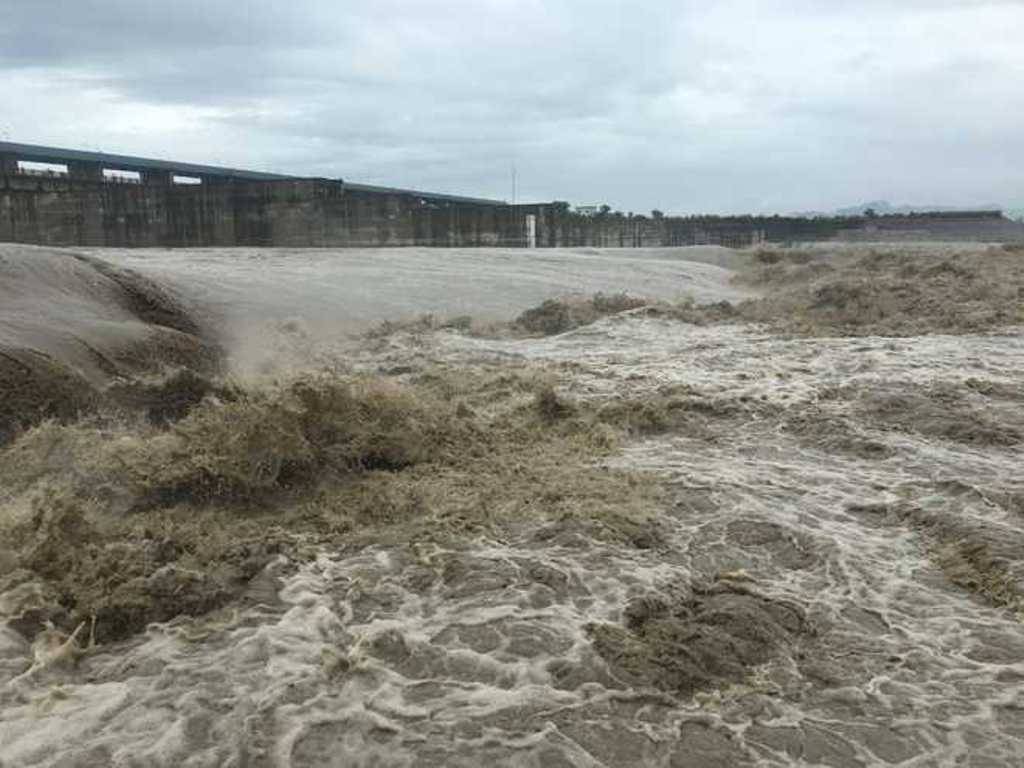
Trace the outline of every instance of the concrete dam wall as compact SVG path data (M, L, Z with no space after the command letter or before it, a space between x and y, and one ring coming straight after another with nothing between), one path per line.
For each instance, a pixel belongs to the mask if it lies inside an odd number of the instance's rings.
M10 173L0 179L0 241L55 245L138 247L265 246L317 247L428 246L459 247L548 247L567 246L628 247L699 244L719 244L740 247L762 240L765 230L748 221L590 217L573 214L560 204L511 205L498 201L480 201L365 188L329 180L288 180L254 181L211 179L199 184L127 183L107 179Z
M218 182L199 184L138 184L18 175L4 177L0 189L0 240L35 244L132 247L145 246L382 246L433 245L450 246L525 246L526 214L513 206L431 201L407 195L358 191L330 181Z
M664 247L707 244L741 248L767 242L846 240L952 239L1024 242L1024 225L1005 219L998 210L902 216L821 218L745 216L646 217L608 213L595 216L573 213L566 202L514 205L502 201L356 184L340 180L293 177L243 170L0 142L0 241L63 246L164 247L251 246L334 247L411 246L470 247Z

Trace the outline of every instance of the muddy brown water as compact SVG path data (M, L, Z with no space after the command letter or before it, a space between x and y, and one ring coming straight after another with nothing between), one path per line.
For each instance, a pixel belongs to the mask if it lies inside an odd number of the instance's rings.
M370 347L326 338L310 341L320 355L340 355L356 370L416 371L439 362L454 365L527 360L555 367L563 396L601 401L686 387L723 403L696 428L632 441L610 464L656 471L670 489L671 503L659 513L658 539L640 548L606 543L568 525L521 531L502 540L474 539L454 545L377 546L349 554L327 551L299 566L275 561L253 587L263 597L261 606L151 626L137 638L26 677L32 650L11 628L0 629L0 765L469 766L1016 766L1024 764L1024 632L1018 607L953 580L936 551L957 543L928 521L950 515L960 522L956 537L996 529L1004 542L1022 541L1021 443L1010 439L988 440L873 416L872 405L899 392L959 392L960 401L1013 429L1019 428L1024 339L1017 327L975 335L786 340L749 325L698 327L651 317L619 316L559 336L528 340L479 339L448 331L394 335ZM657 672L674 669L655 654L639 665L595 642L595 626L623 631L672 610L691 634L713 625L727 643L748 629L762 633L743 674L689 690L674 688ZM791 628L765 629L755 611L737 621L727 595L748 593L800 615ZM664 281L674 268L703 275L708 301L729 295L728 272L683 262L684 252L658 263ZM196 256L236 291L256 278L233 271L232 254ZM716 588L728 598L718 613L691 601L685 616L674 605ZM628 288L633 262L604 254L603 267L615 270L615 288ZM152 273L166 275L189 261L184 254L155 262ZM498 267L490 291L514 290ZM302 276L289 278L288 291L302 292ZM0 595L0 613L19 596ZM665 655L686 650L653 646Z

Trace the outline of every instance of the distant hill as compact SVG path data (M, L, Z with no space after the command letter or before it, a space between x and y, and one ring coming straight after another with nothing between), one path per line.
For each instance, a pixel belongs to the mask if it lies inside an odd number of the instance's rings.
M837 209L834 214L842 216L855 216L862 215L870 208L880 215L886 215L928 212L951 212L967 210L999 210L1003 208L1000 204L991 203L969 206L916 205L901 205L895 206L887 201L881 200L868 202L855 206Z
M1004 206L994 203L988 203L971 206L918 205L896 205L884 200L876 200L849 207L839 208L829 212L815 211L801 212L793 215L813 218L818 217L841 216L862 216L869 209L880 215L896 215L929 212L950 212L972 210L1002 210ZM1023 209L1010 218L1017 218L1024 213Z

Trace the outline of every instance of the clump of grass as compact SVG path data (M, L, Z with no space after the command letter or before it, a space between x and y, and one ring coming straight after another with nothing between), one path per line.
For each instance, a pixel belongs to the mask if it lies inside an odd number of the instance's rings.
M146 507L174 502L205 503L251 502L291 488L307 486L322 478L376 469L398 470L426 459L430 453L443 451L462 426L442 405L383 379L363 378L342 379L328 376L304 376L286 385L246 392L229 402L205 401L167 432L154 438L145 446L132 445L122 452L116 444L107 461L108 469L119 469L119 482L136 490L138 506Z
M781 263L799 265L808 264L821 254L811 250L793 250L781 248L760 247L753 252L754 262L765 265L773 265Z
M1024 601L1019 576L1015 576L1006 567L1007 560L993 555L988 543L968 538L941 543L930 541L929 554L953 583L980 595L994 605L1009 609L1024 619Z
M972 378L960 383L944 381L917 383L879 381L866 384L850 384L826 388L821 393L820 401L844 401L850 404L852 413L861 424L875 430L896 431L971 445L1010 447L1020 444L1024 438L1024 423L1018 403L1024 396L1017 388L1002 382ZM822 413L801 415L811 417L806 425L812 428ZM824 427L826 433L836 423L826 416Z
M228 401L236 400L241 390L236 386L218 382L189 368L176 368L161 376L117 381L103 391L104 398L116 407L143 414L155 426L165 426L181 420L208 397L214 397Z
M689 695L702 688L715 688L744 679L755 668L780 653L790 652L814 632L801 606L759 594L722 576L715 584L695 586L690 593L678 594L678 589L642 596L623 607L624 626L605 623L589 624L587 630L595 649L606 661L617 676L634 684L656 687L670 692Z
M48 356L32 350L0 347L0 447L11 441L22 429L45 419L55 419L66 422L94 409L99 399L97 391L79 374Z
M610 402L600 409L598 416L603 422L610 424L630 434L641 435L648 435L664 433L676 428L682 428L692 422L692 414L685 399L657 396L641 400L623 400Z
M322 479L374 469L400 469L444 452L459 442L455 433L466 430L466 423L453 418L450 408L423 393L417 394L384 379L304 376L289 383L258 389L234 389L231 400L205 399L167 430L131 423L107 425L88 421L67 425L51 422L29 431L0 457L0 465L11 493L27 488L40 479L74 469L68 480L85 493L99 494L119 509L131 511L178 503L201 504L251 503Z
M671 432L680 432L695 436L709 436L721 428L713 425L716 420L739 418L748 418L752 413L766 414L773 413L775 407L767 403L746 398L721 398L701 393L686 385L664 387L645 396L616 399L598 404L594 418L625 434L636 437L641 437Z
M239 596L252 576L278 551L298 556L316 546L349 547L379 541L403 542L481 534L504 535L546 522L585 521L599 535L649 545L648 521L660 503L660 488L649 476L599 467L597 461L615 446L618 431L588 407L555 393L546 372L498 369L445 369L422 375L405 386L381 377L306 375L273 385L233 389L232 398L207 397L167 428L141 420L92 419L70 424L49 421L25 432L0 455L0 538L10 550L0 560L0 579L13 568L45 581L60 598L49 615L70 628L96 616L100 642L130 635L152 621L203 613Z
M104 358L114 379L112 384L102 387L87 379L76 369L38 350L0 346L0 447L9 442L23 430L48 419L69 423L85 415L112 408L145 413L153 423L165 423L179 419L207 395L230 396L230 387L213 383L212 375L218 364L217 355L209 345L171 329L155 329L146 344L129 344Z
M972 592L993 605L1011 610L1024 620L1024 566L1019 555L1024 547L1024 535L1012 519L1000 519L989 511L995 506L1010 512L1021 509L1020 500L1012 494L991 492L957 480L941 480L918 489L906 489L900 502L849 507L855 513L872 515L885 524L906 524L921 535L928 555L951 582Z
M536 307L526 310L513 321L513 328L525 333L546 336L560 334L576 328L590 324L603 317L639 308L651 304L648 300L623 293L613 294L598 293L590 297L569 297L547 300Z
M472 316L463 315L447 318L439 317L430 313L406 320L385 320L371 328L363 334L367 338L374 339L387 337L396 333L426 333L445 329L463 332L470 332L476 329L476 324Z
M30 639L52 623L68 631L86 623L92 626L93 639L102 642L116 640L143 629L149 622L169 620L180 615L198 615L213 610L237 595L247 579L256 574L281 548L265 533L259 534L246 525L235 526L229 531L203 520L170 522L156 517L144 521L137 518L110 519L95 500L84 499L65 488L47 485L31 502L31 514L21 520L5 522L5 540L16 549L15 570L0 575L0 589L41 578L53 600L31 603L14 618L13 627Z
M768 324L779 332L809 336L916 335L931 333L969 333L1024 323L1024 261L1011 250L995 247L982 252L954 252L932 253L908 250L840 251L768 249L756 252L751 264L735 276L736 282L761 290L763 295L726 308L721 305L678 309L666 313L686 322L741 321Z
M557 394L553 386L547 386L538 391L535 398L535 406L542 419L548 422L554 422L569 417L577 411L572 404Z

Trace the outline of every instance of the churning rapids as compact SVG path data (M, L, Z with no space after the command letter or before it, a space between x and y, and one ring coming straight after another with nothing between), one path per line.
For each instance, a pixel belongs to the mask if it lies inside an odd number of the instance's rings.
M606 414L638 402L615 450L594 457L590 470L638 473L658 487L650 514L632 537L597 534L604 521L543 516L502 527L470 527L460 536L364 541L357 546L282 550L249 579L243 596L204 613L148 623L141 631L86 649L87 626L61 658L67 633L26 631L25 606L45 590L28 575L6 581L0 607L0 767L18 766L973 766L1024 765L1024 483L1024 344L1019 317L978 328L895 334L794 332L740 315L698 322L677 313L766 294L778 286L732 279L754 256L719 248L650 251L95 251L83 257L133 269L181 299L200 323L224 325L223 343L239 378L276 375L274 360L408 382L431 371L540 371L554 385L550 410ZM428 312L497 321L569 291L631 294L661 300L548 334L470 332L467 323L421 322L354 337L375 322ZM957 278L957 254L920 247L911 256L926 264L911 282ZM0 308L0 342L56 320L40 310L19 323ZM6 247L1 260L61 252ZM36 343L59 355L59 329ZM22 496L0 493L7 510L21 510ZM0 450L15 452L31 432ZM100 387L103 371L85 372Z

